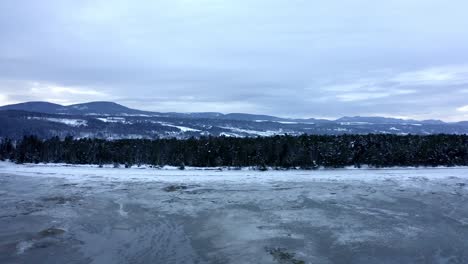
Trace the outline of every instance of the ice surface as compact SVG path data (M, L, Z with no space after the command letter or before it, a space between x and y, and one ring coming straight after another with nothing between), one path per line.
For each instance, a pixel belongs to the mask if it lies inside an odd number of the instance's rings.
M7 162L0 162L0 263L261 263L468 263L468 186L468 168L419 168L268 171L203 169L189 168L183 171L170 167L156 169L146 166L127 169L87 165L71 166L60 164L19 165ZM50 228L65 230L64 234L57 234L44 237L41 232Z

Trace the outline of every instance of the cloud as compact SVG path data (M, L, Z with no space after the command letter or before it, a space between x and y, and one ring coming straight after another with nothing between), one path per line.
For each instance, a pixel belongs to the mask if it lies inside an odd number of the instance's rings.
M349 102L366 101L391 97L396 98L402 96L408 96L414 94L420 94L423 98L426 94L433 95L442 92L447 94L446 89L453 89L452 91L464 93L467 90L459 87L468 84L468 65L452 65L450 66L433 67L412 71L393 73L384 72L381 76L377 76L365 79L357 79L347 83L340 83L326 86L319 88L325 91L334 94L335 98L343 102Z
M0 105L5 105L10 103L10 101L7 95L3 94L0 94Z
M457 111L462 112L468 112L468 105L467 105L457 108Z
M299 0L283 1L276 0L224 1L202 0L198 1L178 0L142 1L116 0L111 5L105 0L81 1L64 0L36 1L0 1L0 95L0 104L32 100L46 100L65 104L99 100L115 100L136 108L159 111L203 111L246 112L298 117L386 114L390 116L412 116L449 119L465 118L453 106L466 105L463 94L468 88L468 37L466 30L468 23L464 10L468 9L468 1L456 0L449 5L443 0L399 0L380 2L365 0L354 2L335 0L316 2Z
M158 108L168 112L180 112L180 109L185 109L185 112L203 112L207 109L211 112L220 112L225 113L240 112L238 111L249 113L259 111L259 107L255 103L248 100L236 100L235 98L227 99L221 102L216 98L203 97L199 96L164 96L148 97L143 99L138 97L134 98L129 97L127 98L116 98L115 101L134 108L145 110L153 111L152 102L158 102ZM267 111L271 109L260 109L260 111Z
M64 94L79 95L83 95L102 96L106 96L106 94L102 92L100 92L93 90L80 89L65 87L51 86L53 87L48 87L49 91L55 94ZM32 88L33 93L34 92L41 88Z
M414 90L391 90L387 92L384 92L382 88L378 90L373 92L355 92L340 94L336 95L336 97L339 101L346 102L352 102L370 100L377 99L394 96L401 95L407 95L412 94L417 92Z
M0 90L2 90L3 94L0 100L3 104L8 104L17 103L25 101L47 101L62 104L69 104L78 103L86 101L111 100L115 98L104 92L82 87L67 87L57 84L36 82L24 81L0 81Z
M444 86L453 85L468 84L468 65L452 65L454 66L436 67L415 71L402 73L389 80L397 83L402 86L419 86L423 85L428 86Z
M72 87L68 87L60 86L53 84L41 83L35 82L31 84L30 93L35 96L40 97L46 95L56 97L63 97L63 98L79 96L90 97L95 97L99 98L101 97L105 97L108 95L105 93L90 89Z

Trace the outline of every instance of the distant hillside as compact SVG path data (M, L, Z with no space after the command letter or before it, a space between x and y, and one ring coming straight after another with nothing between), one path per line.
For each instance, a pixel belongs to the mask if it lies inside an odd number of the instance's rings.
M440 120L425 120L421 121L409 119L399 119L395 118L379 117L366 117L356 116L354 117L343 117L336 120L334 121L339 122L361 123L382 124L444 124L444 122Z
M66 106L51 103L47 102L30 102L8 105L0 107L0 110L19 110L31 112L36 112L54 114L65 114L72 115L70 114L97 115L109 115L132 114L145 114L149 112L132 109L113 102L103 102L91 102L87 103L77 104Z
M223 114L214 112L198 113L164 113L144 111L129 108L113 102L94 102L65 106L44 102L28 102L19 104L4 106L0 107L0 137L20 138L24 135L35 134L42 138L54 136L64 137L70 135L79 138L87 137L109 139L132 138L182 138L208 136L245 137L312 134L321 135L364 134L395 134L399 135L416 134L420 135L437 134L468 134L468 122L446 123L439 120L428 120L424 121L379 117L345 117L335 120L311 119L296 119L284 118L266 115L256 115L240 113Z
M53 114L54 113L58 113L64 106L47 102L26 102L24 103L15 104L2 106L1 105L0 110L19 110L32 112L47 113Z

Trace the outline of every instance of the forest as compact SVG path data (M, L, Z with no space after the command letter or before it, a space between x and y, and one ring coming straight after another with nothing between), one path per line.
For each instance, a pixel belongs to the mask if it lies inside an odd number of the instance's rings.
M367 135L321 135L283 136L248 138L220 137L207 137L184 139L158 139L154 140L140 139L125 139L111 141L91 138L79 139L68 137L62 140L58 136L43 140L34 135L26 136L21 140L2 139L0 143L0 160L12 160L17 163L49 163L94 164L99 165L108 164L123 165L127 167L144 164L157 166L172 165L182 169L186 166L203 167L214 167L219 166L240 167L249 166L264 170L269 168L287 169L291 168L314 169L322 167L329 168L338 168L348 166L360 167L366 165L373 167L414 166L468 166L468 135L405 135L369 134Z

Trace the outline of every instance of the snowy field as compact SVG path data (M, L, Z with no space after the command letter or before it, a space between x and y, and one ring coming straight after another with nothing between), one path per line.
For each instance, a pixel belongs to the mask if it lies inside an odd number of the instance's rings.
M18 165L0 161L0 263L274 263L285 264L314 263L468 263L468 168L444 168L352 169L305 171L199 170L154 169L146 167L132 169L88 166L42 165Z

